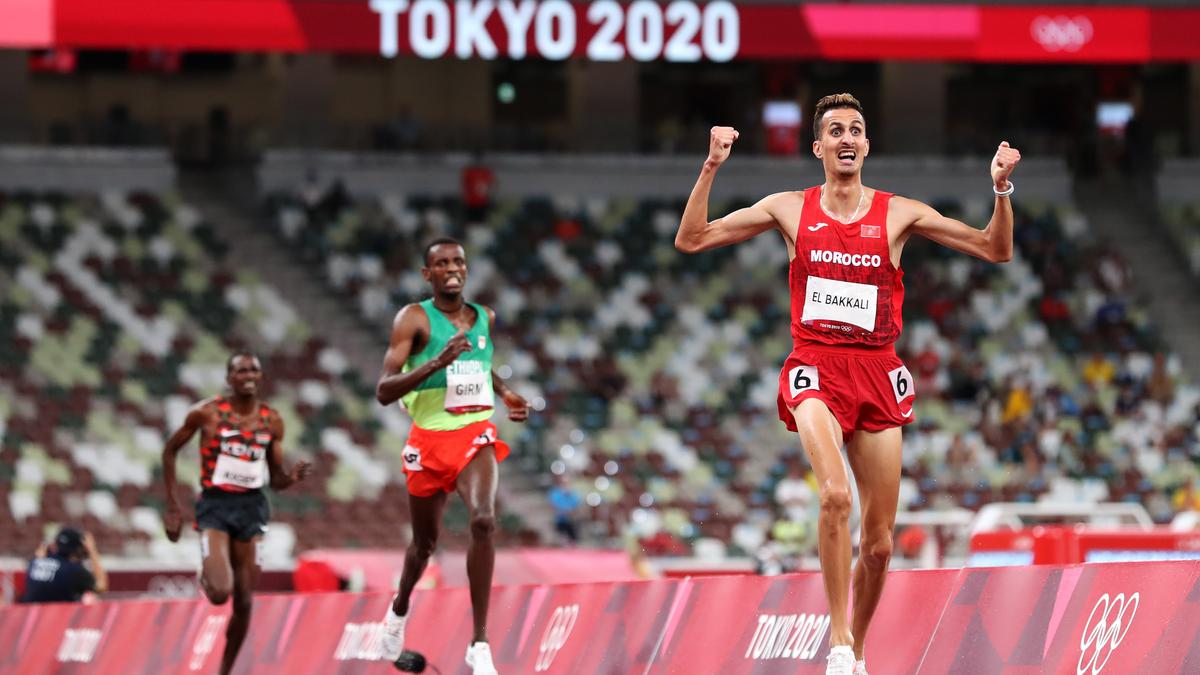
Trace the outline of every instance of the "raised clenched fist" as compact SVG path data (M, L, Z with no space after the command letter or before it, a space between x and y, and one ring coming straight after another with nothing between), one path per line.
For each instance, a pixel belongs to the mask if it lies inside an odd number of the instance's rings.
M738 131L731 127L715 126L710 129L710 145L708 158L708 162L720 165L727 159L730 153L732 145L737 139L739 135Z
M446 344L443 349L435 359L439 368L443 368L448 367L450 363L454 362L462 353L473 350L469 340L466 336L466 330L460 328L456 333Z
M997 190L1002 191L1009 189L1008 179L1021 159L1020 151L1015 148L1010 147L1007 141L1003 141L999 146L991 164L990 172Z

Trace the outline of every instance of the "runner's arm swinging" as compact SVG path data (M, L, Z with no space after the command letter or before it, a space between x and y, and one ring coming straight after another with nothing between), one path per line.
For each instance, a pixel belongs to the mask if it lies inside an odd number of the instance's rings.
M411 354L417 337L423 334L428 339L427 317L418 305L408 305L399 312L394 321L389 347L385 355L382 374L377 385L376 398L381 405L390 405L412 391L435 372L448 366L462 353L471 349L470 343L465 336L465 331L461 330L450 340L439 355L409 371L402 372L405 363Z
M270 424L272 435L272 442L267 456L267 460L270 476L270 487L274 490L282 490L286 489L295 483L303 480L310 474L312 467L311 463L301 460L294 464L290 472L284 469L282 444L285 433L284 424L278 414L272 414Z
M205 402L192 407L183 423L168 439L162 451L163 477L165 496L165 511L163 519L165 533L170 541L178 540L182 527L182 510L177 498L176 459L179 451L205 423Z
M515 421L523 421L528 418L529 406L525 399L509 387L493 370L492 375L493 390L504 402L509 411L509 419ZM484 307L489 319L489 335L495 335L495 323L496 319L494 311L488 307Z

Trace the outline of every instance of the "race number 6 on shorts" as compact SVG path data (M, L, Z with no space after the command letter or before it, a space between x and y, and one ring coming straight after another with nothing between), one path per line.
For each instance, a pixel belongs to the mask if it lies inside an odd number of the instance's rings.
M788 379L790 383L791 395L795 397L808 390L820 390L818 369L814 366L805 365L801 365L791 368L788 372Z

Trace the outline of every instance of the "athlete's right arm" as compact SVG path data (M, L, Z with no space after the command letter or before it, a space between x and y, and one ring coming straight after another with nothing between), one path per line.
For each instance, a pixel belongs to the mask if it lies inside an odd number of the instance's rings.
M432 374L448 366L462 353L471 349L470 343L465 337L465 331L460 329L437 356L409 371L402 372L403 366L411 354L416 337L423 334L427 340L430 332L427 315L419 305L411 304L401 309L394 320L392 333L376 392L378 402L384 406L392 404L413 390Z
M177 482L175 470L178 451L184 446L205 423L207 400L194 406L188 413L183 423L171 436L167 441L162 452L163 478L166 495L165 510L163 520L165 533L170 541L178 541L182 527L182 511L176 495Z
M683 253L696 253L743 241L777 226L777 222L769 209L770 196L749 207L739 209L723 217L708 221L708 204L712 183L719 167L729 156L733 142L738 138L738 132L730 127L713 127L710 132L710 151L686 205L675 241L676 248Z

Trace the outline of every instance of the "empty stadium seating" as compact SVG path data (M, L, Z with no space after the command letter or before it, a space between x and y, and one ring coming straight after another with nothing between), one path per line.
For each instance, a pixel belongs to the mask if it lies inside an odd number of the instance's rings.
M169 544L161 533L160 454L166 435L182 421L190 404L222 391L225 361L233 348L254 348L264 359L267 398L285 419L289 457L314 459L316 469L309 481L273 497L275 527L269 537L272 563L283 564L299 549L321 546L397 546L406 541L407 508L398 463L408 422L399 411L379 409L369 387L347 369L345 357L326 347L317 330L303 323L289 304L285 291L266 284L252 269L231 269L223 262L230 243L219 239L200 213L171 194L12 192L0 195L0 283L6 290L0 305L0 356L0 555L28 556L55 525L70 522L94 532L102 552L180 561L193 560L195 547ZM199 472L194 439L177 464L185 488L195 490Z
M422 241L449 232L465 238L470 266L469 297L493 306L499 314L498 366L523 392L545 405L525 429L507 428L530 451L519 460L531 471L569 475L584 501L592 539L613 541L627 526L644 538L657 532L691 543L729 542L735 552L759 546L774 520L772 490L790 463L801 462L796 441L775 419L777 368L789 350L785 249L773 235L695 257L676 253L671 243L683 204L680 200L568 197L500 200L482 225L467 225L453 197L427 194L353 198L336 188L326 192L275 192L266 199L267 215L299 259L322 269L330 286L356 303L364 320L382 328L401 304L422 298L426 290L419 274ZM903 509L929 509L1042 499L1139 501L1162 521L1172 516L1171 493L1191 477L1200 394L1181 380L1180 368L1138 307L1129 269L1115 251L1089 238L1083 217L1067 204L1018 202L1017 255L1009 265L993 266L915 240L906 250L906 333L897 347L915 374L920 397L916 422L906 434ZM987 220L991 201L939 201L942 211L980 225ZM718 214L747 201L732 200L710 207Z

